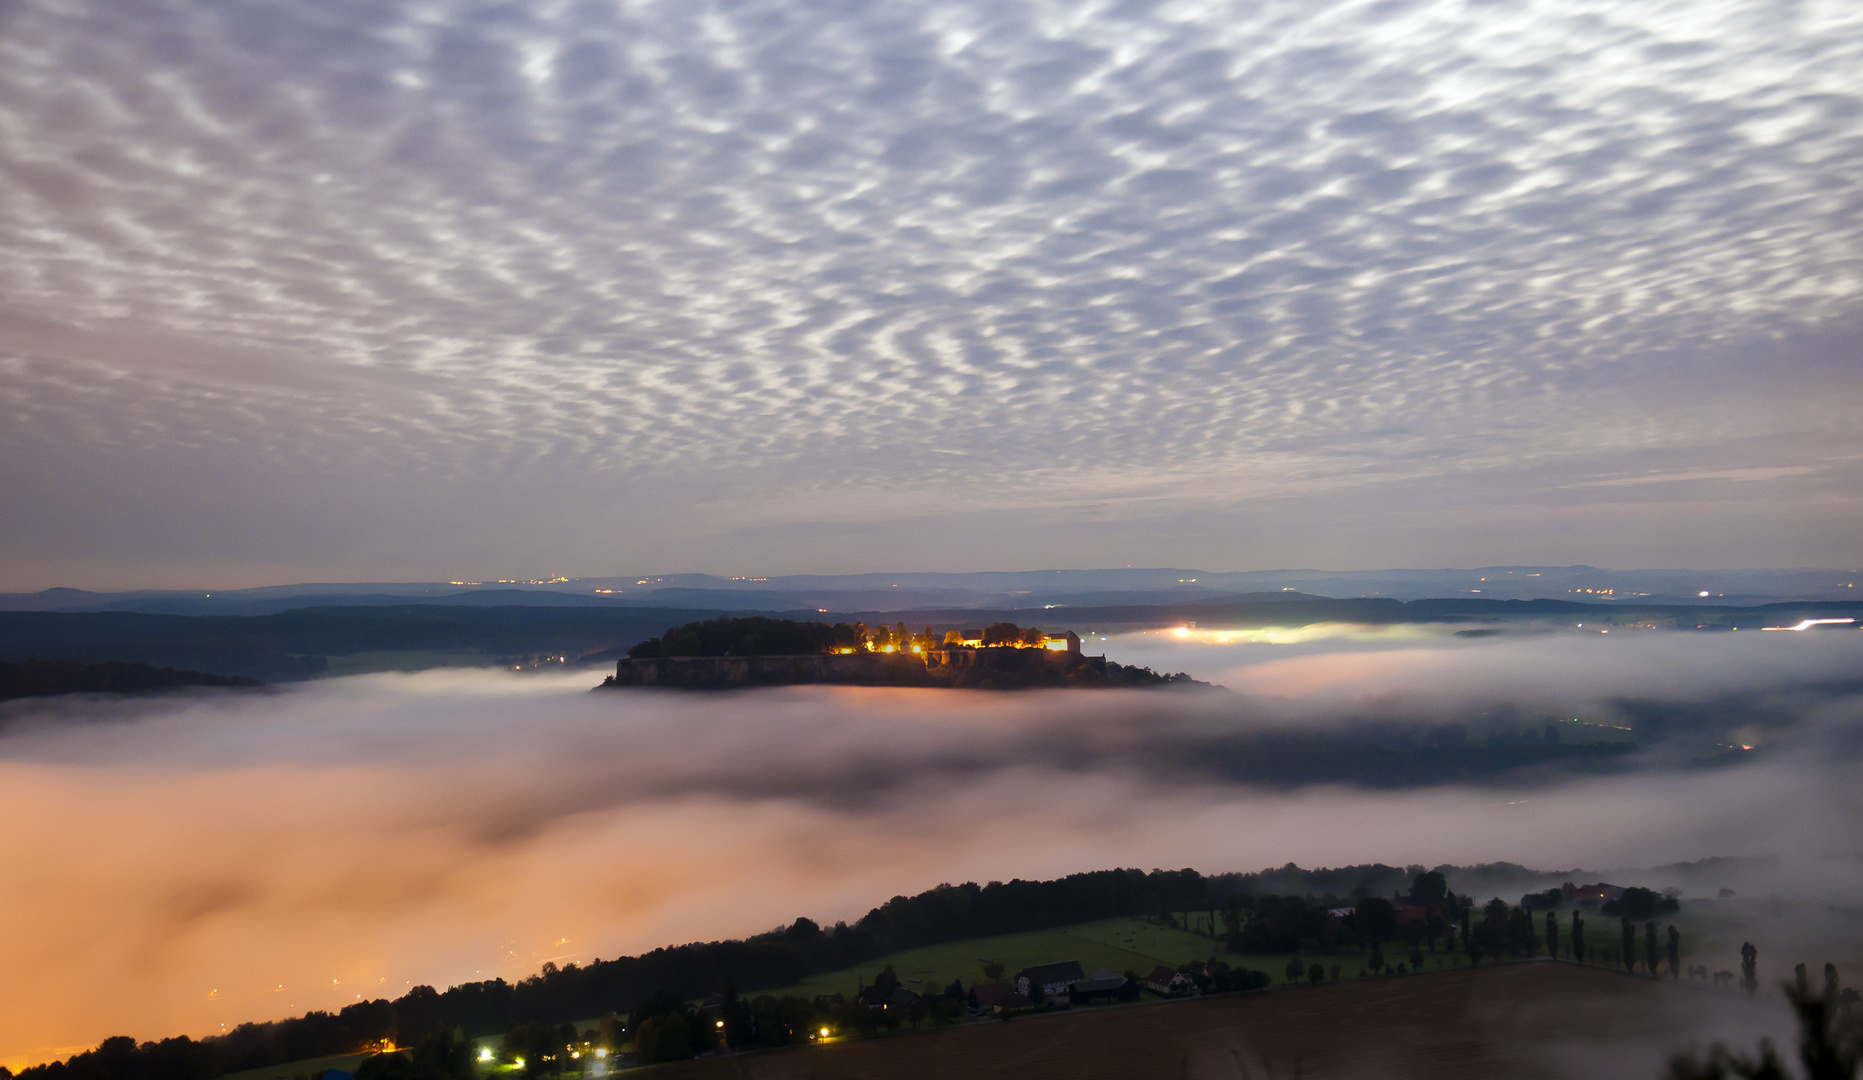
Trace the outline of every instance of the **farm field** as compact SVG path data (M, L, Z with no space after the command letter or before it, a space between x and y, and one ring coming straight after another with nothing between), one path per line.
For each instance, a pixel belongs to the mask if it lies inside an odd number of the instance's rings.
M1544 961L1408 977L1348 981L1329 986L1169 1003L1076 1009L1057 1015L812 1047L700 1060L641 1071L653 1080L706 1080L729 1077L756 1080L874 1080L901 1075L1124 1080L1133 1076L1202 1078L1349 1077L1419 1078L1489 1077L1659 1080L1669 1054L1721 1038L1749 1051L1762 1033L1790 1046L1792 1021L1780 1001Z
M824 994L852 995L890 963L907 988L923 994L939 992L954 979L961 979L966 987L986 980L981 967L988 959L1002 962L1009 975L1029 965L1076 959L1088 973L1100 966L1121 973L1129 969L1143 978L1159 963L1175 967L1189 960L1216 958L1236 968L1250 968L1267 974L1275 986L1283 985L1289 954L1236 954L1205 936L1164 926L1151 918L1123 917L1051 929L961 941L898 952L842 970L812 975L793 986L751 990L749 994L799 995L808 998ZM1306 961L1340 966L1342 978L1355 978L1365 966L1365 953L1349 947L1330 954L1305 955ZM1450 954L1426 952L1426 969L1451 967ZM1387 946L1387 960L1394 965L1408 955L1399 946ZM1188 917L1207 923L1207 914L1192 912Z

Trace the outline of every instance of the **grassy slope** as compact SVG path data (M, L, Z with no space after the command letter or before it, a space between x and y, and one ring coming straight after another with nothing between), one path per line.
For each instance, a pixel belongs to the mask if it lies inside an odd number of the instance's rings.
M1060 928L975 939L903 951L840 971L813 975L796 986L759 991L781 995L854 994L862 981L869 983L889 962L908 988L922 993L938 991L960 977L967 988L986 979L981 968L988 959L1002 962L1010 975L1025 966L1077 959L1088 974L1100 966L1120 973L1130 969L1143 978L1159 963L1175 966L1189 960L1217 956L1231 964L1265 971L1279 983L1286 956L1250 957L1226 953L1211 939L1136 918L1118 918Z
M364 1055L338 1055L290 1062L279 1065L228 1074L219 1080L291 1080L296 1077L305 1076L326 1068L332 1068L352 1073Z

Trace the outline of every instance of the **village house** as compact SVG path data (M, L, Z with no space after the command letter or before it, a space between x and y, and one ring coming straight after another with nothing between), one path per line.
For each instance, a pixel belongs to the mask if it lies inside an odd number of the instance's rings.
M1004 983L988 983L974 986L971 992L977 1002L976 1010L981 1013L1003 1013L1020 1011L1033 1008L1033 1003L1024 995L1016 992Z
M1166 996L1179 996L1194 990L1194 982L1186 975L1168 966L1160 965L1155 968L1146 981L1146 986L1158 994Z
M862 988L857 999L869 1008L874 1010L907 1011L920 1000L920 995L895 983L877 983Z
M1017 973L1016 980L1017 991L1033 999L1032 990L1038 987L1046 998L1065 997L1075 983L1082 981L1087 977L1078 961L1071 960L1028 967Z

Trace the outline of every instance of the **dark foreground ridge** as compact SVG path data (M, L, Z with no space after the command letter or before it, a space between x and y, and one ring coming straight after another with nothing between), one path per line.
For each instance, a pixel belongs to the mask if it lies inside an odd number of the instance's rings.
M753 616L741 618L723 617L682 625L632 647L602 687L663 687L681 689L715 689L808 684L966 688L998 690L1043 687L1095 688L1161 686L1211 688L1183 673L1162 676L1148 668L1128 667L1082 653L1080 636L1071 631L1048 632L1007 622L992 623L972 638L955 629L940 636L931 625L914 634L902 620L896 626L808 622Z
M1181 969L1207 993L1224 990L1215 952L1275 953L1335 964L1324 981L1340 980L1339 961L1373 970L1421 970L1424 945L1434 959L1463 954L1469 964L1533 957L1541 950L1533 917L1497 898L1480 907L1448 890L1448 879L1465 880L1467 889L1547 874L1508 864L1435 869L1370 864L1310 871L1291 865L1254 873L1205 876L1194 870L1112 869L1047 880L942 885L913 896L896 896L853 923L824 927L806 918L748 939L693 943L579 965L546 964L540 973L513 984L500 979L460 984L442 992L420 985L395 1000L358 1001L336 1013L317 1011L286 1020L242 1024L225 1034L195 1041L184 1035L149 1043L119 1036L71 1059L25 1069L13 1080L208 1080L229 1073L392 1045L419 1046L456 1028L469 1037L542 1030L606 1015L627 1016L631 1032L649 1019L688 1018L687 1003L716 992L775 991L817 973L839 971L906 949L1123 917L1152 918L1173 926L1177 917L1196 918L1208 936L1212 962L1190 962ZM855 1002L834 1007L835 1025L871 1025L876 1015ZM805 1041L813 1023L787 1032L771 1023L757 1041L763 1045ZM1614 967L1641 954L1612 955L1607 931L1591 962ZM1406 919L1406 912L1454 916L1459 936L1443 918ZM744 994L746 1008L776 998ZM1644 975L1652 983L1661 965L1652 958ZM806 1013L825 1006L788 998ZM1561 948L1576 960L1570 933ZM1403 927L1417 931L1405 947Z

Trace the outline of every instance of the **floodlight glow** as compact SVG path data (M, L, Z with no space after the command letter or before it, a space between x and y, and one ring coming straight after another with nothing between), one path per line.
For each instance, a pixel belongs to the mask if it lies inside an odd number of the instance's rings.
M478 1060L482 1062L488 1062L492 1060L493 1054L489 1048L483 1048L479 1051Z

